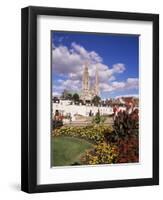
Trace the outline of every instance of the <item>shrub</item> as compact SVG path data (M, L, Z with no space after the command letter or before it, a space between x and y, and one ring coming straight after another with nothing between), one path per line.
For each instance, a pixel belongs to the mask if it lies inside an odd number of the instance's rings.
M119 139L116 144L116 145L118 148L119 155L118 156L117 163L129 163L138 162L139 160L139 146L138 137L133 135L133 136L126 137L122 139Z
M124 136L133 134L138 135L138 131L139 123L138 119L139 119L138 115L138 111L136 110L134 111L130 114L129 115L126 111L120 112L119 112L114 121L114 129L116 134L121 138L122 137L126 137Z
M86 164L96 165L97 164L109 164L116 163L116 162L118 155L118 151L116 146L114 145L109 145L104 142L102 143L101 143L97 145L95 145L93 150L89 151L87 151L83 157L81 159L81 163Z
M53 130L54 128L58 128L64 125L63 124L63 123L64 122L55 120L52 122L53 126Z
M118 163L129 163L138 162L139 160L139 134L138 130L139 126L139 121L138 112L136 109L135 111L130 114L129 115L126 111L122 112L119 112L114 121L113 130L113 131L109 133L109 132L106 131L104 134L105 140L107 144L113 144L117 147L118 151L118 157L116 161Z
M117 142L117 140L133 135L138 136L139 122L139 120L138 111L136 110L129 114L125 111L120 111L116 117L115 118L113 126L113 131L114 132L110 133L105 132L105 138L107 143L113 143Z
M105 122L106 118L105 116L101 116L99 111L98 111L95 116L94 118L93 116L92 123L95 124L103 124Z

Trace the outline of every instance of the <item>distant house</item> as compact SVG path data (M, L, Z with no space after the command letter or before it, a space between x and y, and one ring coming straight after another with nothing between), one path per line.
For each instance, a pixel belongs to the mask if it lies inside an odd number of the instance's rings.
M122 98L126 105L129 104L131 104L132 103L133 105L133 97L122 97Z
M139 99L135 97L122 97L122 98L125 103L125 105L130 105L131 104L135 106L136 107L138 107L139 103Z
M111 101L112 106L124 106L125 104L124 100L122 98L118 98L116 99L112 99L112 103Z

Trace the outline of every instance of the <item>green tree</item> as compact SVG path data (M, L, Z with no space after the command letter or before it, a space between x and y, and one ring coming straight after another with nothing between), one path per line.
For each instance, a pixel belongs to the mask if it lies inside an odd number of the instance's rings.
M75 102L79 102L79 95L76 93L75 92L72 98L74 101Z
M65 89L62 94L61 97L62 98L66 100L72 100L72 94L70 93Z
M92 123L99 124L103 124L105 122L106 118L105 117L100 115L100 111L98 109L98 111L94 117L93 116Z
M72 94L70 93L68 93L66 97L67 100L72 100Z
M98 106L100 102L101 98L100 97L96 95L92 100L92 103L96 106Z

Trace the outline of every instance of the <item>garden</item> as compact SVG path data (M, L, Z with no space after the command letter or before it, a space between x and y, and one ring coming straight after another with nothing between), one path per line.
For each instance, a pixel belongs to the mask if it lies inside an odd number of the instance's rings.
M52 165L55 166L83 165L111 164L122 163L134 163L139 161L139 125L138 110L134 110L131 114L127 113L127 111L120 111L114 118L112 125L104 123L105 119L104 116L100 116L100 113L97 113L92 120L91 125L83 126L63 126L55 127L52 133Z

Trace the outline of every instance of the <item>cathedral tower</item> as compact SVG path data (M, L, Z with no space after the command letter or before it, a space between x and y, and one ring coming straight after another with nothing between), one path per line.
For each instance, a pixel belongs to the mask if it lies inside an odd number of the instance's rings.
M95 95L99 96L99 83L98 70L97 65L96 64L96 68L95 79Z
M85 92L89 90L89 76L88 69L88 65L89 64L85 63L84 67L83 78L82 83L82 87L83 93L85 90Z
M88 67L88 63L85 63L84 66L82 81L82 90L81 94L80 99L84 101L85 104L86 101L90 101L91 102L92 100L96 95L99 96L99 80L98 73L98 69L96 66L95 78L95 82L93 83L95 83L94 87L90 87L90 81Z

